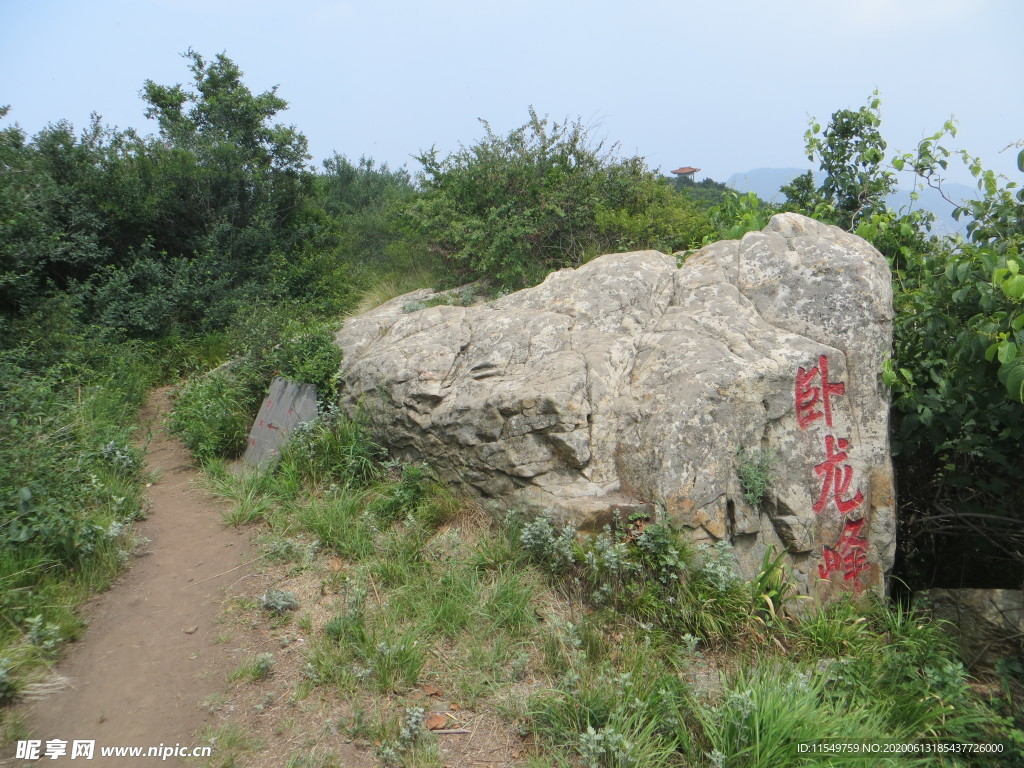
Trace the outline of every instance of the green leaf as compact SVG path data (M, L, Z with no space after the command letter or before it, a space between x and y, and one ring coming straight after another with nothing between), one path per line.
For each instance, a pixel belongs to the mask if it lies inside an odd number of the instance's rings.
M1024 275L1017 274L1003 281L1000 286L1005 294L1011 299L1016 301L1024 297Z
M997 355L1000 363L1004 365L1016 359L1018 350L1016 343L1009 341L1004 341L997 344L998 350Z
M963 283L969 274L971 266L969 262L963 262L958 265L956 270L957 280L958 283Z
M1019 315L1011 321L1011 328L1015 331L1020 331L1024 326L1024 314Z
M1007 391L1011 398L1024 403L1024 358L1016 358L1001 369L1001 373L1005 372L1005 380Z
M1024 172L1024 149L1018 154L1017 161L1018 169L1022 172Z

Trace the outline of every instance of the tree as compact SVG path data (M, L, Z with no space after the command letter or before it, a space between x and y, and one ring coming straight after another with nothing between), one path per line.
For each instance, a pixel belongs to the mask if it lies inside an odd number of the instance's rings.
M190 91L179 85L163 86L147 80L141 93L148 106L146 116L158 122L160 142L149 142L145 149L156 175L168 188L161 201L162 234L168 245L182 252L224 251L231 253L234 268L245 272L245 260L253 255L293 244L291 225L311 190L307 139L293 127L269 123L288 103L277 95L277 88L255 95L242 81L243 72L224 54L219 54L210 62L191 49L183 55L189 62L196 90Z
M824 132L814 120L805 135L808 160L817 160L826 177L816 194L812 193L813 177L799 177L785 190L789 206L811 210L825 206L830 207L836 223L851 231L864 219L886 210L885 199L896 186L895 176L882 165L886 146L880 132L880 100L876 91L867 105L855 111L845 109L834 112Z
M71 124L63 121L47 126L31 142L17 125L0 130L0 262L0 311L11 316L31 312L45 296L54 289L66 289L74 282L85 278L110 259L110 250L103 238L104 216L102 166L110 133L100 126L95 116L90 126L77 137ZM0 112L1 119L8 111L4 107Z
M158 122L158 137L121 136L108 170L112 185L122 192L109 217L124 255L93 276L84 292L92 311L103 323L124 329L133 335L160 336L175 326L223 326L242 301L291 289L272 280L273 265L316 233L317 221L306 213L312 203L313 181L305 137L293 127L270 122L287 104L274 89L256 95L243 83L241 70L223 53L208 61L192 49L184 54L193 77L193 90L146 81L142 91L148 117Z

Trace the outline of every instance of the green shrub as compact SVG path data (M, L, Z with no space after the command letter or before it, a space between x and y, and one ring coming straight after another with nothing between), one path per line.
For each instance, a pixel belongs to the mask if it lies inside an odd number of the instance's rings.
M469 279L487 278L509 289L535 284L553 269L579 265L597 253L651 247L675 250L697 243L713 229L705 213L650 172L641 157L622 158L590 140L587 128L579 122L556 123L540 117L531 107L529 122L504 136L496 135L485 121L485 138L443 159L433 149L416 158L422 163L423 196L409 208L429 240Z
M19 691L28 672L35 664L49 664L63 642L79 635L83 623L75 614L76 605L93 590L107 587L127 558L126 532L131 522L144 514L141 452L131 444L137 409L155 374L149 347L135 343L113 344L109 337L83 327L74 335L57 336L38 346L29 344L0 352L0 599L4 621L0 623L0 699L8 699Z
M244 451L249 430L255 415L249 391L230 370L220 369L187 381L179 391L170 420L170 427L200 460L221 456L232 457L240 455Z

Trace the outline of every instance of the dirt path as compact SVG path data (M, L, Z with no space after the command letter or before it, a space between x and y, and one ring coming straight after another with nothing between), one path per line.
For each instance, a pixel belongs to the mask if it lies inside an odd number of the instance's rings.
M157 478L148 493L153 503L147 518L135 527L138 534L151 540L137 551L129 569L111 589L91 600L84 609L88 626L81 640L71 645L55 672L68 680L61 690L35 703L27 719L34 738L68 740L68 762L73 739L96 740L96 753L89 765L185 765L183 760L100 756L100 746L193 746L194 735L210 718L199 705L204 698L225 688L225 673L238 662L218 624L225 595L240 590L249 570L244 564L254 556L245 535L222 526L218 502L192 482L198 477L184 446L165 431L162 416L169 410L167 389L153 391L141 415L142 434L152 431L146 462Z

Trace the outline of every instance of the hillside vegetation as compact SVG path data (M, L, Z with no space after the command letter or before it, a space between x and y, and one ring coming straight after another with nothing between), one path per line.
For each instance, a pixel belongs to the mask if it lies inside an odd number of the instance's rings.
M343 315L415 288L478 283L494 294L534 284L555 268L577 266L603 252L650 248L679 253L764 226L778 209L796 210L858 233L890 259L896 309L894 358L881 374L893 392L892 432L899 487L899 576L909 591L931 586L1019 587L1024 579L1024 464L1020 459L1024 426L1024 192L946 145L956 132L952 123L907 155L886 155L877 98L858 110L843 109L807 132L808 153L826 175L820 188L809 174L786 186L784 206L659 177L643 160L594 143L581 123L552 121L530 110L524 125L500 136L485 122L481 139L447 156L423 150L413 172L336 154L315 170L300 130L274 121L287 104L275 91L252 94L234 61L188 51L189 85L144 84L143 97L155 134L56 122L31 138L14 124L0 128L0 596L0 702L10 702L81 628L74 607L92 590L105 588L131 549L131 521L143 514L140 448L131 441L136 409L149 386L180 381L173 426L228 495L239 496L238 482L257 483L234 517L261 524L292 561L307 544L349 563L333 618L316 629L307 686L402 694L430 670L425 650L480 632L476 675L490 665L509 679L466 681L483 689L525 679L543 682L510 717L535 736L535 765L784 765L771 745L835 736L1000 742L1010 754L1023 738L1010 717L1024 671L1008 662L995 697L979 699L936 627L905 607L845 605L798 620L786 617L787 575L770 561L755 584L738 584L712 552L694 552L668 527L609 531L585 545L541 522L512 519L482 533L471 550L438 554L459 506L424 468L389 464L382 450L331 410L339 358L329 335ZM318 384L326 414L270 476L230 481L217 462L239 455L262 394L274 372ZM884 202L900 170L938 188L948 163L961 160L978 179L978 196L958 211L970 220L966 241L934 238L928 213L890 211ZM708 702L683 687L677 672L707 648L743 661ZM386 722L376 740L393 750L380 760L415 764L417 727ZM920 763L990 764L991 756L930 756ZM434 603L410 601L427 583L447 585ZM540 622L537 606L558 600L557 622Z

